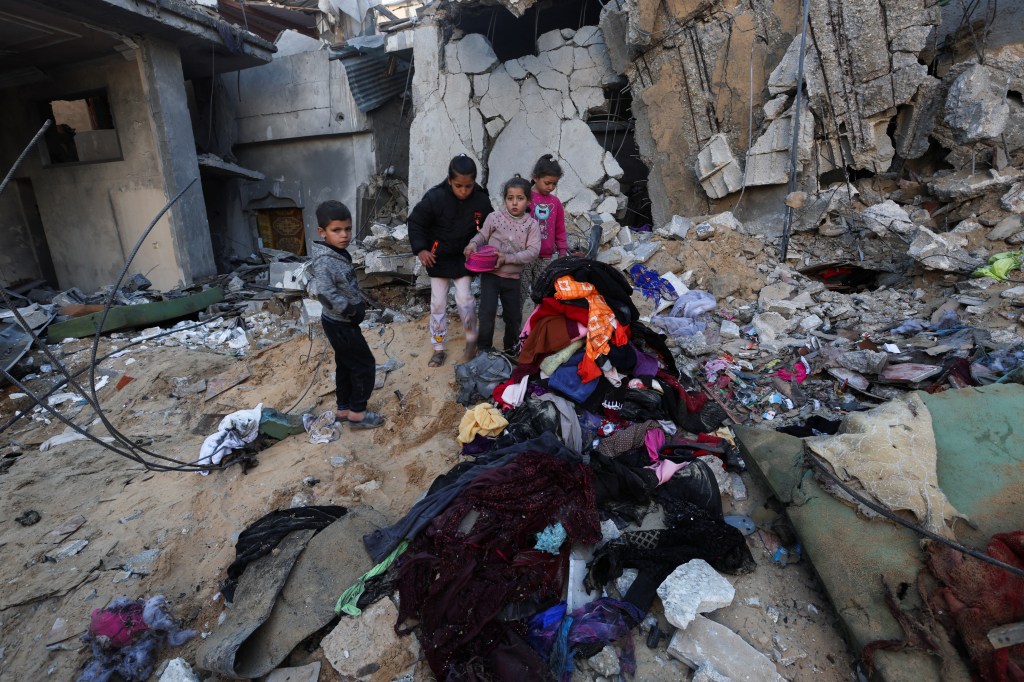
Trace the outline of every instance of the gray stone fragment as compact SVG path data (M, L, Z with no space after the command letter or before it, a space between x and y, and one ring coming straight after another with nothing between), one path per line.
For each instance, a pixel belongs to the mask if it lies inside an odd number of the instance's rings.
M125 560L122 567L125 571L137 575L146 576L152 573L154 563L162 551L157 548L151 548L135 555Z
M58 548L57 550L46 555L47 558L57 562L80 553L90 542L84 539L79 539L67 543Z
M638 569L630 568L625 568L620 577L616 579L615 584L620 595L624 596L627 592L637 577L639 572Z
M863 374L879 374L884 370L888 363L888 354L884 352L879 352L868 350L857 350L840 354L836 359L839 364L847 369Z
M710 666L706 665L703 665L696 670L690 682L732 682L732 680L724 675L723 675Z
M682 240L686 238L689 232L693 227L693 222L688 218L678 215L674 215L669 223L656 229L655 233L661 236L673 238Z
M181 658L175 658L168 662L159 678L159 682L199 682L199 679L193 671L191 667L185 659Z
M723 132L713 136L698 153L695 169L698 178L707 195L712 198L721 198L742 188L743 182L743 172L732 152L727 138Z
M1019 215L1024 213L1024 182L1017 182L1012 186L1008 192L1001 197L1000 203L1005 209Z
M722 320L720 327L720 337L723 339L736 339L740 338L740 328L736 323L730 320Z
M733 682L782 682L782 678L771 661L743 640L739 635L722 625L698 615L686 629L676 631L669 644L668 653L692 668L697 669L707 666Z
M984 264L984 260L973 257L964 250L968 240L961 235L949 233L936 233L924 226L919 226L916 236L908 250L908 255L928 269L962 273L969 273L976 269Z
M1009 216L1003 219L993 227L986 236L987 239L993 241L1002 241L1024 229L1024 218L1016 215L1014 216Z
M537 40L537 44L538 52L543 52L555 49L561 46L565 43L565 39L563 38L560 30L557 29L547 32L539 36Z
M903 208L890 199L882 203L873 205L861 212L859 217L863 225L877 235L883 237L894 232L900 235L908 235L915 231L917 227Z
M1004 291L1000 294L1001 298L1007 299L1016 304L1024 303L1024 285L1011 288Z
M380 671L387 669L397 675L418 660L421 646L415 636L399 637L394 630L394 625L398 618L398 611L390 599L385 598L368 607L358 618L343 617L336 627L321 642L325 658L344 679L357 680L383 679Z
M957 143L965 144L985 139L995 139L1001 135L1006 127L1009 117L1009 106L1006 100L1006 93L1008 82L1006 75L981 64L973 64L954 80L947 96L944 120L956 134Z
M620 672L620 665L617 653L613 647L606 645L599 653L587 660L589 667L596 673L604 677L611 677L618 676Z
M498 59L486 37L481 34L473 33L465 36L459 41L450 43L445 46L445 59L448 73L454 73L477 74L486 72L498 63Z
M782 348L784 344L783 338L790 325L789 321L776 312L762 312L754 316L752 323L757 333L759 346L770 352L774 352Z
M715 571L707 562L701 559L694 559L678 567L659 586L657 592L663 603L666 620L678 628L686 628L698 613L705 613L730 605L735 596L735 590L728 580Z

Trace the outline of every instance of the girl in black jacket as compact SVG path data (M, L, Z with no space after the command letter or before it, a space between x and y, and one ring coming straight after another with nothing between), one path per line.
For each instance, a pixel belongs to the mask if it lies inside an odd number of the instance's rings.
M474 299L470 289L471 276L465 267L465 257L463 252L470 240L483 225L484 220L493 210L486 192L476 181L477 167L473 159L464 154L451 159L447 179L429 190L409 215L408 224L411 247L431 278L431 305L430 328L434 353L429 362L429 367L439 367L446 361L445 341L447 334L446 306L449 283L454 280L457 308L465 330L465 360L471 359L476 353L477 328Z

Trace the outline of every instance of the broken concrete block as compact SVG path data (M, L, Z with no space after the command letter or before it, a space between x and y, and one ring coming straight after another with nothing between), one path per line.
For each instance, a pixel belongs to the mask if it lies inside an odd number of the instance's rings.
M626 595L639 573L638 569L630 568L625 568L619 578L617 578L615 582L616 588L622 596Z
M657 241L652 240L638 244L629 252L635 262L645 263L656 253L662 248Z
M764 104L763 109L764 117L766 121L771 121L779 117L785 111L789 104L789 96L786 94L780 94Z
M372 251L366 253L365 262L365 274L387 274L410 275L414 274L414 268L417 261L416 256L410 253L402 254L393 254L380 251Z
M721 198L742 188L743 182L743 172L739 164L733 155L727 138L723 132L713 136L698 153L695 169L698 178L707 195L712 198Z
M908 250L908 255L928 269L962 273L969 273L976 269L984 264L984 260L973 257L964 250L967 241L964 237L950 233L937 234L925 226L919 226L916 236Z
M721 230L741 232L743 228L743 224L733 215L731 211L727 211L710 217L705 221L715 228Z
M540 35L537 39L537 46L538 52L543 52L555 49L565 44L565 39L563 38L559 29L556 29Z
M720 327L720 337L723 339L736 339L740 338L740 328L736 323L730 320L722 320Z
M603 677L608 678L613 678L619 675L620 671L620 665L618 655L615 649L610 645L605 645L601 651L587 660L588 665L594 672Z
M879 374L884 370L888 363L888 354L884 352L879 352L868 350L857 350L840 354L836 360L842 367L863 374Z
M783 678L778 673L773 663L730 629L706 618L698 615L688 627L675 633L668 646L668 653L692 668L699 669L706 666L735 682L781 682Z
M325 658L343 678L354 680L392 680L419 659L420 645L415 636L398 637L393 628L398 619L398 610L389 598L385 598L368 607L359 618L344 617L334 629L321 642Z
M542 63L547 65L552 69L566 76L570 75L574 69L574 57L575 49L570 44L541 54L539 58ZM586 52L589 58L589 51L585 50L580 51Z
M307 665L299 667L280 668L273 671L265 678L264 682L318 682L322 665L320 661L316 661Z
M470 74L478 74L486 72L499 62L490 43L484 35L476 33L472 33L465 36L459 41L448 43L445 47L445 59L447 72L451 74L461 73Z
M1000 204L1007 210L1019 215L1024 213L1024 182L1017 182L1012 186L1008 192L1001 197Z
M796 107L795 103L780 117L770 122L766 130L749 149L746 156L744 183L747 187L787 183L790 169L790 151L793 140L793 124ZM806 100L802 100L800 113L801 123L797 140L799 165L811 160L814 138L814 126L808 123L810 119Z
M799 324L800 328L805 331L812 331L821 327L824 323L823 319L817 315L813 314L802 319Z
M550 68L542 71L537 75L537 82L542 88L562 93L568 92L569 88L569 81L566 75Z
M528 73L524 67L520 59L506 61L503 65L509 76L518 81L527 77Z
M1024 218L1015 215L1007 217L1002 220L993 227L986 236L987 239L993 241L1002 241L1024 229Z
M616 265L621 263L627 257L623 247L614 246L610 248L599 252L597 256L598 261L611 265Z
M967 172L960 172L940 177L927 183L928 188L933 195L944 201L960 201L981 196L990 192L1001 191L1005 188L1009 188L1020 179L1022 172L1008 166L1003 173L993 169L971 175Z
M906 211L892 200L887 200L881 203L872 205L860 213L859 217L865 227L877 235L883 237L892 232L905 236L911 234L917 229L917 225L913 223Z
M615 197L605 197L594 210L600 213L614 214L617 209L617 201Z
M671 221L665 225L656 229L655 233L661 236L678 239L685 239L693 226L693 222L688 218L678 215L674 215Z
M159 682L199 682L199 679L193 671L191 667L185 659L181 658L175 658L168 662L159 678Z
M1020 304L1024 303L1024 286L1017 286L1003 291L1000 295L1001 298L1007 299L1016 304Z
M777 282L772 284L762 287L758 295L758 301L759 307L763 310L767 310L772 303L781 300L787 300L793 298L796 293L796 288L791 284L784 282Z
M615 158L610 152L605 152L604 157L603 164L605 172L608 176L617 179L621 179L624 173L624 172L620 165Z
M572 39L573 44L580 47L586 47L595 44L604 42L603 36L598 26L582 26L574 35Z
M304 298L301 304L300 323L307 327L315 321L319 321L322 315L323 309L322 304L315 300ZM211 397L208 392L207 399Z
M509 72L507 66L515 62L508 62L507 65L501 65L494 69L488 76L488 86L486 92L481 96L479 108L482 115L488 120L498 116L509 118L520 109L520 87L518 83Z
M703 665L695 671L691 680L691 682L732 682L729 678L716 671L715 669L707 665Z
M705 613L730 605L735 597L735 590L731 584L705 561L701 559L693 559L675 569L658 587L657 592L663 603L665 616L670 623L681 629L686 628L699 613Z
M1005 130L1009 117L1009 106L1006 100L1006 94L1008 82L1006 76L984 65L972 63L950 86L945 105L945 122L954 131L958 143L965 144L981 140L998 138Z
M784 345L782 341L791 323L779 314L774 312L763 312L755 315L752 322L757 333L759 345L764 349L773 352L780 349Z

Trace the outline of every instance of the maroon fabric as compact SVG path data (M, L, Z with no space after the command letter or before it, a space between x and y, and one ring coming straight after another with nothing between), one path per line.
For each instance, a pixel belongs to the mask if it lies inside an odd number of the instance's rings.
M497 618L507 604L535 599L559 599L566 574L568 547L576 541L591 545L601 538L591 470L578 462L571 463L546 453L528 452L502 467L479 474L410 546L398 563L400 610L396 631L403 634L413 629L404 625L414 620L427 659L437 679L444 679L451 666L478 657L486 658L506 636L507 626ZM559 520L568 534L559 556L533 549L537 533ZM467 532L458 529L471 510L480 514Z
M993 565L985 563L938 543L932 543L929 548L928 563L932 571L945 585L934 592L930 600L932 612L949 614L950 623L960 634L972 660L983 680L994 682L1024 682L1024 644L997 649L993 648L986 635L994 627L1024 620L1024 579ZM993 535L986 551L987 554L1007 564L1024 569L1024 530Z

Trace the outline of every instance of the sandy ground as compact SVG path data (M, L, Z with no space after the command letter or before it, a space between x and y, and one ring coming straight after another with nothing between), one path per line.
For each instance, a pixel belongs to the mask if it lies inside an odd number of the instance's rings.
M64 427L23 419L0 436L5 455L0 474L0 680L73 679L89 656L78 639L87 627L90 612L115 596L146 597L162 592L188 627L210 633L223 609L218 587L233 556L237 534L265 513L288 506L294 495L307 492L314 504L371 505L393 520L405 512L436 477L460 460L453 435L464 411L455 401L452 363L439 371L426 368L430 352L424 319L365 332L379 363L391 357L404 363L372 397L370 407L388 416L387 426L374 431L342 431L341 439L326 445L311 445L304 435L291 436L258 454L259 465L245 473L238 466L203 477L195 473L154 473L91 442L77 441L40 453L38 445ZM163 455L181 460L193 460L211 427L209 417L261 404L287 411L313 383L295 411L333 406L332 359L322 340L299 336L245 358L179 348L151 347L102 363L114 378L99 392L105 413L119 429ZM852 655L836 629L836 617L806 562L782 567L772 563L760 535L748 537L758 568L753 574L733 579L738 594L733 605L712 615L766 654L777 650L779 672L790 680L851 680ZM252 377L207 402L201 395L180 399L170 396L176 377L207 378L244 363ZM661 649L650 652L638 636L638 680L688 680L690 672ZM161 550L149 576L129 576L120 568L125 559L151 547ZM751 498L734 506L741 513L752 513L765 502L765 494L744 474ZM56 562L45 558L75 539L89 541L82 552ZM47 535L79 514L86 522L68 537ZM177 650L164 650L162 660L182 656L193 662L197 639ZM41 514L41 522L24 528L14 519L29 509ZM0 413L5 419L17 408L12 400L0 396ZM94 420L87 409L71 408L80 425ZM119 391L115 386L119 373L137 378ZM292 662L302 662L317 654L298 650ZM339 679L326 664L320 680ZM421 664L415 679L430 679ZM311 487L303 483L309 476L320 481ZM90 430L104 436L102 425Z

